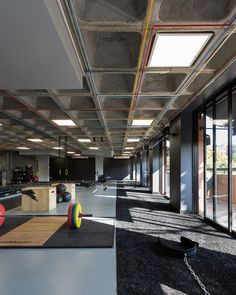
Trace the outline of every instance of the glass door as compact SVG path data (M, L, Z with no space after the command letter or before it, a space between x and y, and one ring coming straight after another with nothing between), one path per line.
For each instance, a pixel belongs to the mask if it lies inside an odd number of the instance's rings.
M213 211L215 221L225 227L228 227L228 201L229 197L228 188L228 125L228 99L226 98L215 104L215 111L214 127L215 145L214 150L215 154L215 169L214 186L213 207L214 213Z

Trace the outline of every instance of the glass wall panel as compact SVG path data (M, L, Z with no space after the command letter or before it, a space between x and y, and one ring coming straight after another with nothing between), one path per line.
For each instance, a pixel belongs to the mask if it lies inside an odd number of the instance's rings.
M166 187L165 192L166 190L166 196L170 197L170 142L167 138L166 140L166 144L165 153L166 160L165 173L166 177L165 175L166 180L165 183Z
M232 227L235 232L236 230L236 91L234 91L232 97Z
M205 205L206 203L205 211L206 217L210 219L213 219L213 108L211 107L206 111L205 122L205 127L206 125L205 132L205 178L206 176L205 183Z
M215 135L215 183L214 185L215 191L213 198L213 213L216 221L220 224L226 227L228 226L228 124L228 99L224 99L217 103L216 104L215 117L214 121Z

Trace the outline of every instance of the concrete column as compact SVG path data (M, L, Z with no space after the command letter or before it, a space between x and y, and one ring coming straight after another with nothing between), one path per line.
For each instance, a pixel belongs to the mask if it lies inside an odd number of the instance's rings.
M134 176L134 157L131 157L130 160L130 180L133 180L134 179L133 174Z
M49 182L49 156L47 155L41 155L39 156L38 157L38 170L39 182Z
M146 151L143 151L142 156L142 164L141 183L144 186L148 185L147 184L147 155Z
M103 160L104 160L103 156L98 156L98 154L95 158L95 168L96 172L97 172L101 175L103 175L104 174L103 169L104 165L103 164ZM96 174L96 181L98 180L98 176Z
M140 160L141 162L140 158L140 154L138 154L136 160L136 180L139 184L141 180L141 165Z
M153 147L153 157L152 162L153 167L152 180L152 192L155 193L160 193L160 152L159 154L160 148L160 142Z
M193 203L192 180L193 173L192 162L192 113L184 113L171 122L170 134L170 201L172 206L176 208L179 212L193 212Z
M152 178L153 174L153 144L152 141L149 145L148 156L148 179L149 191L152 192L153 184L153 176Z

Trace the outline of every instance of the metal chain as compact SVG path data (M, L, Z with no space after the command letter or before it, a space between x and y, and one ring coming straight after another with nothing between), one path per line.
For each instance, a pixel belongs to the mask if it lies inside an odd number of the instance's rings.
M205 295L210 295L210 293L208 292L203 284L199 278L189 264L187 258L186 254L185 253L184 261L186 265L190 272L201 288L204 292Z

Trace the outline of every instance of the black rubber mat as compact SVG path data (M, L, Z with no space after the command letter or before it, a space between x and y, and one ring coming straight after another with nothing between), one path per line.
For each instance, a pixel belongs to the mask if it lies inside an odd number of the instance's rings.
M114 235L114 226L102 223L97 221L91 220L83 219L82 224L79 230L75 229L72 230L68 228L67 224L65 224L57 231L55 233L44 245L44 247L51 248L57 247L64 248L109 248L113 247Z
M114 225L101 223L101 220L95 220L83 219L81 227L78 229L70 229L65 222L43 245L35 246L25 246L24 244L15 246L8 246L0 245L0 248L112 248L114 241ZM25 217L7 217L4 223L0 228L0 236L4 235L20 225L21 225L28 221L33 217ZM48 222L50 222L50 217L48 217ZM42 217L45 218L45 216Z

